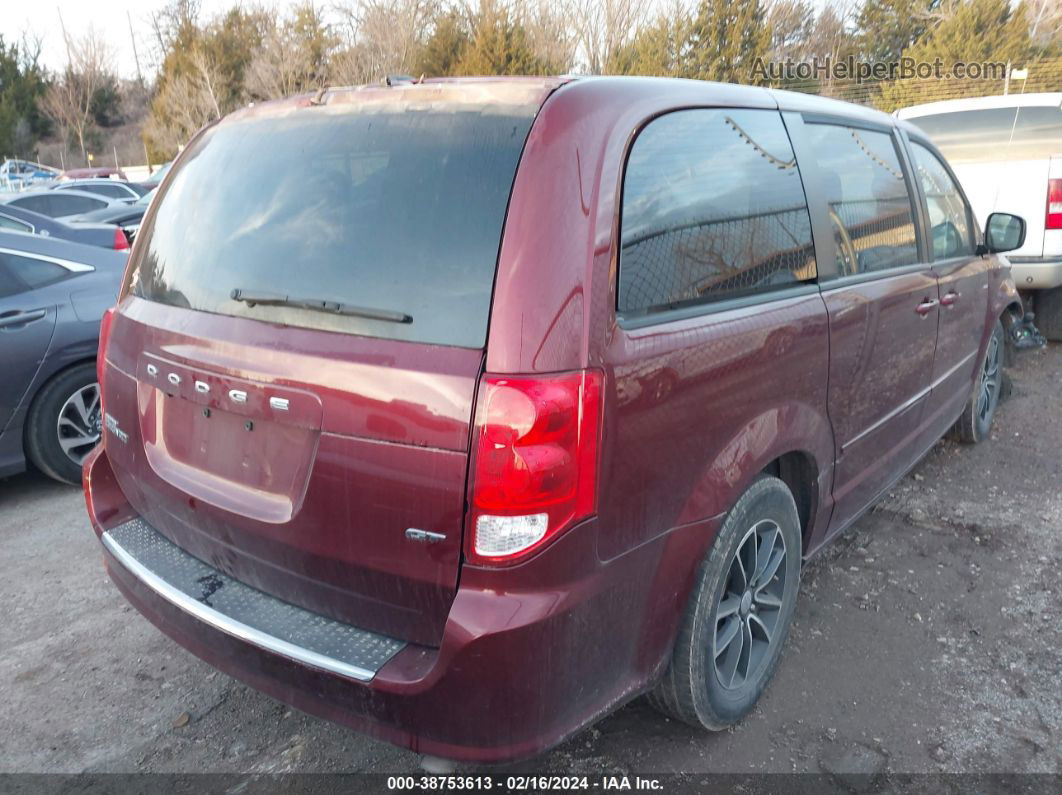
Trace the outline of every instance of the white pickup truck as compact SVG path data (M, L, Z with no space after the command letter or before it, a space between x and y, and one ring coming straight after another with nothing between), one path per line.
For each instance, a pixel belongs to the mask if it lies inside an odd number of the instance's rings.
M936 102L900 109L895 114L922 128L943 152L954 169L982 226L990 212L1001 211L1020 215L1027 222L1026 244L1009 255L1014 282L1022 290L1035 290L1036 324L1049 339L1062 342L1062 92L997 96Z

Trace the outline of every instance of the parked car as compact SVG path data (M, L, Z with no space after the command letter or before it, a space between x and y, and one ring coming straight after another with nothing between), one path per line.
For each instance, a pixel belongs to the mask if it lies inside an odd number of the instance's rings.
M59 181L48 187L54 190L76 190L100 195L107 198L119 200L131 203L136 201L150 189L141 187L139 183L131 183L116 179L82 179L76 180Z
M995 213L983 238L951 168L921 130L879 112L823 98L742 86L657 78L442 80L340 90L245 108L200 132L181 154L144 219L118 304L104 319L99 362L107 431L84 467L87 505L111 578L136 608L191 652L286 703L428 755L496 762L538 753L645 691L664 712L707 730L728 727L750 712L773 674L792 619L803 561L855 521L949 429L971 443L987 438L1000 391L1003 328L1021 306L1001 251L1021 247L1022 219ZM638 398L665 367L669 385Z
M0 196L0 206L6 205L19 207L59 220L75 217L91 211L114 206L123 206L127 202L79 190L52 190L44 189Z
M998 96L937 102L901 109L896 115L913 123L927 133L953 166L979 219L983 221L995 210L1018 213L1029 222L1025 245L1007 256L1013 267L1013 277L1020 290L1034 290L1037 325L1050 340L1062 341L1062 92Z
M63 171L59 178L65 180L96 179L107 179L116 178L124 181L127 179L125 174L119 167L90 167L88 168L80 168L70 169Z
M135 203L122 206L113 206L90 212L72 219L73 223L98 223L115 224L120 227L130 246L134 240L143 216L151 202L157 189L153 189L139 198Z
M4 364L4 378L0 380L0 478L25 470L27 459L46 475L71 483L80 482L81 464L100 437L101 415L95 363L101 317L114 301L127 259L124 254L100 247L0 230L0 359Z
M0 229L54 238L119 250L127 250L130 244L128 234L114 223L95 222L90 219L76 219L69 223L57 220L11 204L0 204Z
M172 165L172 160L163 164L146 178L137 184L142 188L148 190L152 190L158 187Z
M59 171L35 162L15 159L6 159L0 165L0 191L19 191L59 177Z

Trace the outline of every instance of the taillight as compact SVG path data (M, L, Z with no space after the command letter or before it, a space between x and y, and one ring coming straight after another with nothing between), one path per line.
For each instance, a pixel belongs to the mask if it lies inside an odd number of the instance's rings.
M108 343L115 310L115 308L111 307L105 311L102 317L99 336L99 343L96 362L97 381L99 385L99 394L101 405L101 410L103 412L105 360L106 348Z
M571 526L596 513L598 461L603 376L598 370L535 377L487 375L481 381L473 443L469 561L497 565L511 564L543 546Z
M114 250L126 250L130 248L129 242L124 232L120 227L116 227L114 234Z
M1049 179L1048 184L1048 192L1045 225L1045 229L1062 229L1062 179Z

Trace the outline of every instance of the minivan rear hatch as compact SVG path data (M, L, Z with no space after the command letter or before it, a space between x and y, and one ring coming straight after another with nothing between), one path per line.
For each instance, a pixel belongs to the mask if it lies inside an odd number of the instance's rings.
M540 105L558 83L544 81L478 81L348 90L249 108L202 132L181 155L144 220L107 345L104 380L108 456L126 496L145 521L185 551L244 583L314 612L411 642L437 645L455 592L460 564L470 423L484 349L491 295L507 203L525 140Z

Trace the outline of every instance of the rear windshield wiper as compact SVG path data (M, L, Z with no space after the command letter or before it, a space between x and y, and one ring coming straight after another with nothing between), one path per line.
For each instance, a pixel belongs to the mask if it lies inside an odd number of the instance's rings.
M230 296L233 300L243 302L252 307L257 304L266 305L286 306L347 316L351 316L404 324L412 323L413 319L411 315L399 312L355 306L339 302L316 299L305 299L270 293L238 289L231 290Z

